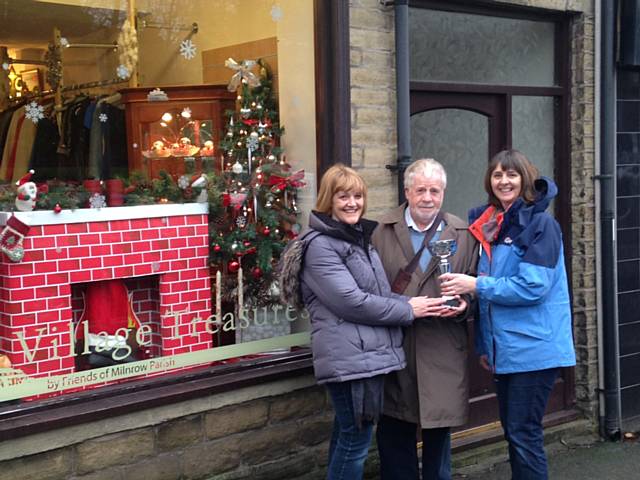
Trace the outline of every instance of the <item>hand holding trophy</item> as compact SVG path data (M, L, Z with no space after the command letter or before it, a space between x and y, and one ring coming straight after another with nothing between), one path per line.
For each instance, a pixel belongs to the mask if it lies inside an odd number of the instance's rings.
M430 252L433 257L439 258L439 262L438 267L440 275L447 273L451 273L451 265L449 262L448 258L455 254L457 250L457 244L455 239L448 239L446 240L438 240L430 242L428 246ZM445 305L453 307L459 306L459 301L455 298L447 296L442 296L445 301Z

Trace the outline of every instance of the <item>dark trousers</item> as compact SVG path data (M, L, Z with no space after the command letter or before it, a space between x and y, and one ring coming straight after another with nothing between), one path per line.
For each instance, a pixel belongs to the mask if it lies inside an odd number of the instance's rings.
M373 431L373 423L363 421L361 428L356 427L350 381L340 383L326 383L335 411L334 426L329 451L329 462L327 474L327 480L358 480L362 479L365 461L367 457Z
M509 456L513 480L548 480L547 461L544 449L544 444L542 420L548 399L558 372L557 368L520 373L495 375L499 405L500 417L509 449Z
M419 473L416 438L417 425L387 416L383 416L378 425L376 434L381 466L381 480L419 480ZM421 429L422 445L422 480L451 480L451 461L450 428L445 428Z

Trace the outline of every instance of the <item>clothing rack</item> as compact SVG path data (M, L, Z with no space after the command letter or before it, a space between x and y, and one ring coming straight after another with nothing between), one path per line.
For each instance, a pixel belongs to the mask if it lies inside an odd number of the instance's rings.
M47 65L47 62L43 60L35 60L19 59L15 59L9 58L7 59L9 64L24 64L43 65Z
M62 92L66 92L85 89L94 88L112 85L123 83L127 83L130 81L117 78L112 79L99 81L89 82L77 84L68 85L61 88Z
M92 48L94 49L99 48L103 48L117 50L118 46L119 46L117 42L108 44L86 43L73 43L61 45L65 48Z
M197 22L193 22L193 23L189 25L181 24L177 25L154 22L147 21L145 18L138 14L138 19L139 23L142 28L147 28L166 29L174 31L187 31L193 34L198 33L199 27Z

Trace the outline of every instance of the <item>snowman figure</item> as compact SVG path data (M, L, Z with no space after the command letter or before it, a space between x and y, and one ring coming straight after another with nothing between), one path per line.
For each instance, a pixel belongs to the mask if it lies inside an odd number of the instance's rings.
M35 183L30 180L32 175L35 173L34 170L29 170L29 172L16 182L18 195L15 200L15 205L18 211L31 211L35 208L37 196L37 187Z

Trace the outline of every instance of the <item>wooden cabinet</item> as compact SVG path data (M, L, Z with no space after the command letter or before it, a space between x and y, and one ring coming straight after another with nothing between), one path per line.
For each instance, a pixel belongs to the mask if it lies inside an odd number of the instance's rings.
M235 93L227 91L226 86L197 85L180 87L161 87L168 97L168 101L149 101L146 96L154 89L149 87L125 89L121 91L125 106L128 149L129 171L141 171L151 178L158 178L160 170L164 170L175 176L191 171L200 171L204 162L211 162L216 167L220 157L217 150L221 133L226 125L224 111L235 108Z

